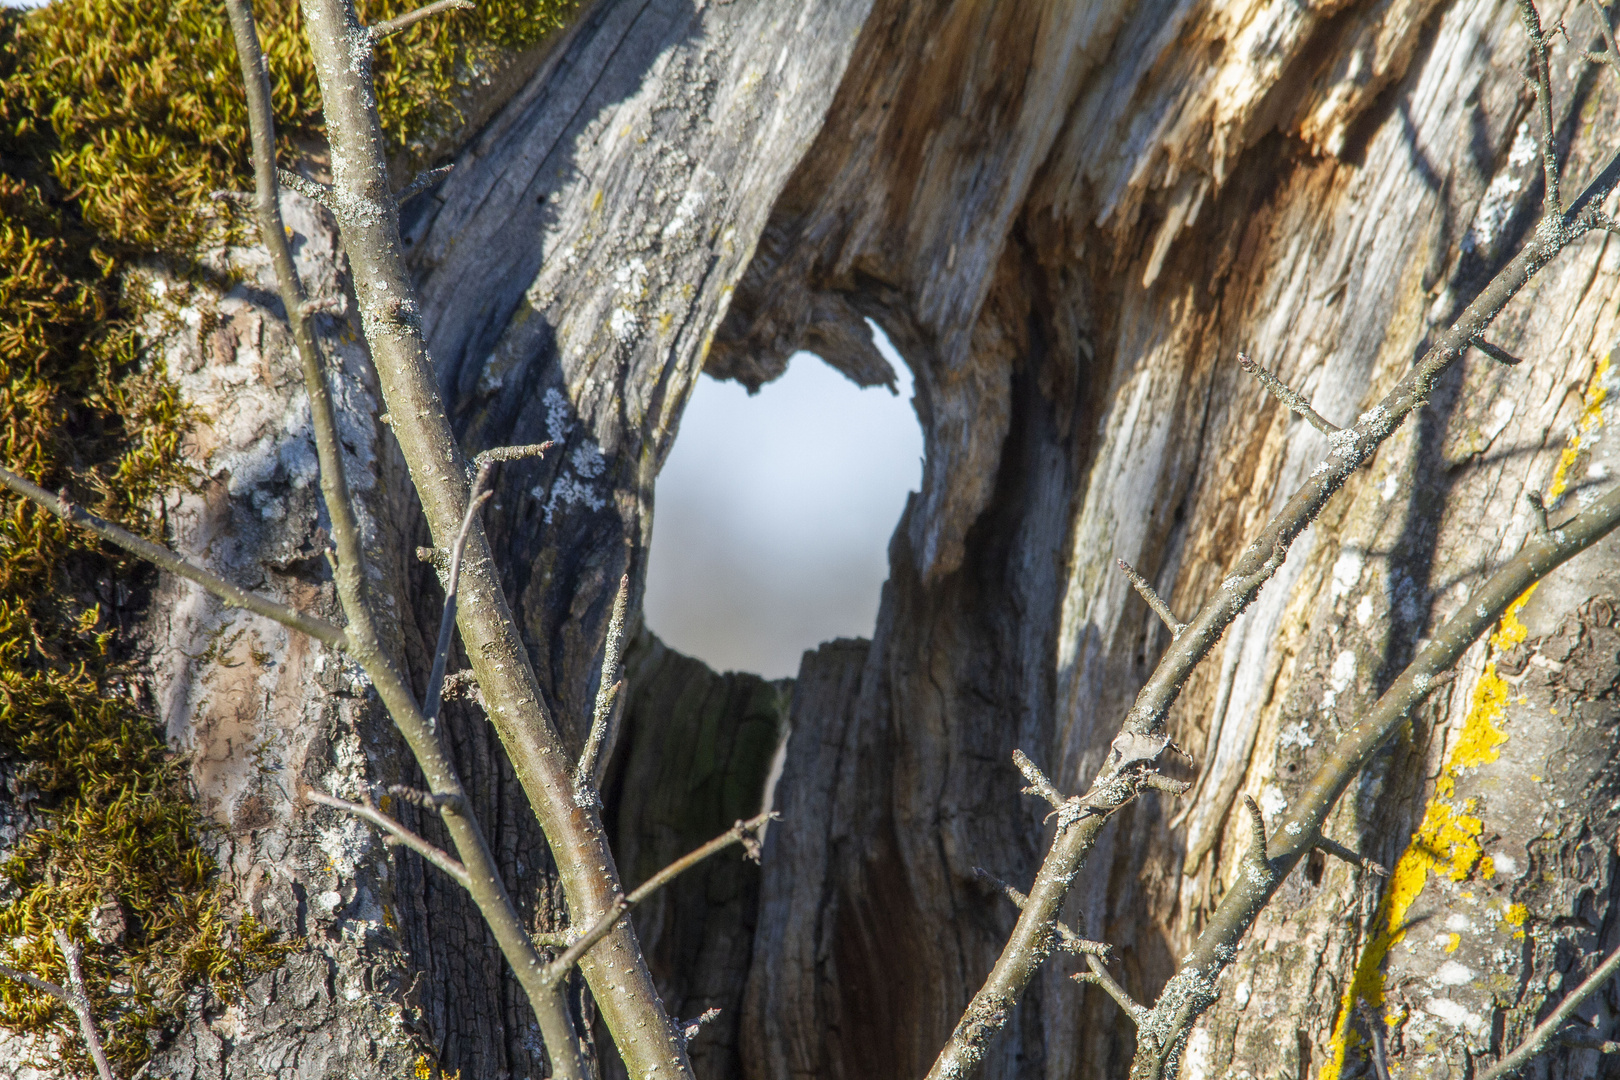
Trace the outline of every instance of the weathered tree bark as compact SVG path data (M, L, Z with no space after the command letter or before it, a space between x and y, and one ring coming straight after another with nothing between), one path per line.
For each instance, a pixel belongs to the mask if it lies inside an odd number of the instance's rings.
M465 449L557 439L545 463L506 466L489 531L553 714L582 742L614 586L627 571L639 596L656 478L699 368L757 385L806 347L866 386L892 379L860 320L882 323L914 372L927 450L924 483L899 525L874 639L823 646L799 673L763 868L720 865L637 917L675 1014L727 1009L692 1045L702 1077L921 1077L992 963L1016 913L973 869L1027 886L1049 833L1009 759L1021 747L1068 790L1088 781L1168 636L1112 564L1123 555L1184 612L1212 592L1248 537L1326 453L1326 441L1236 368L1242 348L1341 423L1372 403L1516 245L1539 208L1541 183L1521 33L1512 3L1235 4L810 0L800 5L599 0L461 155L450 179L406 210L429 342ZM1559 572L1460 671L1339 808L1332 833L1396 869L1389 883L1337 862L1307 864L1282 889L1188 1046L1184 1075L1361 1075L1369 1032L1347 1004L1352 985L1390 1021L1389 1053L1415 1075L1445 1075L1512 1045L1615 937L1616 545L1613 540ZM1077 883L1067 918L1115 946L1126 988L1151 1001L1236 871L1247 842L1240 795L1277 814L1342 724L1389 682L1419 642L1525 534L1524 490L1575 499L1612 476L1608 350L1619 335L1620 255L1594 235L1541 272L1492 333L1522 366L1473 357L1334 502L1180 698L1174 737L1197 760L1196 787L1180 804L1150 795L1112 822ZM522 1004L463 898L355 827L315 828L294 784L397 778L405 759L336 661L181 593L157 614L163 713L222 824L243 900L312 945L230 1010L205 1012L160 1062L158 1076L401 1075L417 1055L482 1077L539 1075L540 1054ZM331 614L306 447L273 302L242 286L193 337L190 392L212 417L196 451L218 483L176 514L184 548ZM644 642L615 742L608 818L626 881L758 805L781 688L697 669ZM1128 1069L1133 1035L1119 1008L1054 958L992 1049L985 1076L1112 1077ZM358 349L348 346L343 400L375 566L422 602L398 613L400 646L425 676L438 588L406 555L423 537ZM447 718L461 769L515 890L542 929L562 914L543 843L491 730L467 702ZM1615 140L1620 86L1575 61L1597 39L1590 9L1569 5L1553 68L1571 188ZM1549 1076L1591 1075L1589 1051L1550 1053ZM325 257L320 219L306 210L304 260ZM714 769L696 796L676 748Z

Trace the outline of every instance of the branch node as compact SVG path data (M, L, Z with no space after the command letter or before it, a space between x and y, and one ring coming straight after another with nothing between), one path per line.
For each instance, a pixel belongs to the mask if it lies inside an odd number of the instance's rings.
M1068 926L1060 919L1054 923L1060 948L1077 955L1092 956L1105 960L1111 957L1112 947L1105 943L1088 940ZM980 867L974 867L975 876L1000 890L1019 910L1023 909L1027 901L1026 894Z
M1237 359L1243 370L1258 380L1267 391L1288 408L1297 413L1321 433L1330 436L1336 434L1340 429L1325 419L1299 394L1290 388L1273 374L1255 362L1245 353L1239 352Z
M1162 599L1150 583L1122 558L1115 557L1117 564L1154 613L1162 620L1172 633L1172 640L1178 639L1188 625L1177 619L1166 602Z

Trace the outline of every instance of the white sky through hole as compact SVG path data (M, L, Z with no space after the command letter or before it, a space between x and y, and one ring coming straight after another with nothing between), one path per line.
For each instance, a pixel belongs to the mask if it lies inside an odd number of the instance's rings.
M683 415L673 449L657 483L645 609L647 626L672 648L703 660L714 669L750 671L773 678L796 675L802 652L834 638L872 635L881 586L888 576L887 548L908 496L920 486L923 443L912 403L912 376L876 326L874 339L897 373L898 397L881 387L864 390L811 354L795 354L786 374L750 397L740 384L702 376Z

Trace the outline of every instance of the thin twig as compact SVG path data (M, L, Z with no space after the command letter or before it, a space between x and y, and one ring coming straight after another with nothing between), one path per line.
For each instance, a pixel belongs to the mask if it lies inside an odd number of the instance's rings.
M1620 971L1620 947L1608 955L1601 964L1540 1023L1523 1042L1495 1065L1478 1076L1478 1080L1500 1080L1515 1073L1538 1054L1583 1003L1604 986Z
M335 648L346 649L350 644L345 630L317 617L303 614L288 606L243 589L189 561L165 547L144 539L112 523L88 513L63 495L56 495L0 466L0 483L71 524L87 529L103 539L160 568L191 581L223 600L227 606L241 608L306 634Z
M407 186L394 194L395 201L401 205L416 195L428 189L450 174L454 168L454 162L440 167L419 172Z
M365 32L370 42L375 43L404 30L418 22L437 14L454 10L471 10L476 7L472 0L435 0L433 2L396 17L368 27Z
M1597 17L1608 51L1606 55L1607 62L1613 65L1620 61L1620 43L1617 43L1615 31L1602 5L1596 0L1589 0L1590 5Z
M616 927L630 911L676 877L733 844L743 844L748 856L758 860L758 841L754 837L768 822L781 817L775 811L766 811L747 821L737 821L731 829L663 868L627 896L619 897L606 914L602 916L545 969L544 977L553 984L559 984L569 971L587 952Z
M1520 16L1529 40L1531 57L1535 72L1534 85L1542 127L1541 145L1545 183L1544 217L1560 216L1564 213L1560 198L1560 169L1556 154L1556 130L1554 125L1547 37L1543 31L1539 13L1533 0L1517 0Z
M442 703L442 693L448 658L452 646L458 598L458 586L462 561L467 541L483 505L491 496L491 492L484 490L491 466L486 465L478 470L462 525L452 549L445 588L446 595L422 714L430 726L435 725Z
M1019 749L1015 749L1012 756L1016 766L1029 782L1030 786L1021 790L1025 793L1039 795L1055 808L1061 810L1068 800L1041 770Z
M1237 359L1242 369L1258 380L1267 391L1288 408L1301 416L1316 429L1325 435L1331 436L1337 433L1340 429L1325 419L1299 394L1290 388L1269 371L1254 361L1247 354L1239 352Z
M1162 599L1150 583L1122 558L1116 557L1116 562L1151 609L1165 624L1172 631L1172 640L1179 637L1186 628L1186 624L1176 618L1166 602Z
M469 886L469 875L464 865L446 852L431 844L375 807L338 798L317 790L307 792L310 801L347 812L363 819L384 830L405 846L416 852L465 887Z
M1111 957L1112 947L1105 943L1087 940L1059 919L1055 924L1059 946L1074 954L1096 956L1105 959ZM1028 897L1015 887L980 867L974 867L975 875L999 889L1021 911Z
M474 459L474 466L480 470L491 463L507 462L534 457L541 457L556 445L553 440L537 444L527 444L492 448L479 453Z
M336 202L331 188L327 185L316 182L291 171L277 168L276 177L279 184L319 204L336 214Z
M1388 878L1389 870L1380 863L1370 857L1359 853L1350 848L1324 836L1316 836L1314 846L1325 853L1353 865L1358 866L1380 877Z
M90 1001L83 979L78 948L62 930L55 930L54 937L68 970L69 981L67 986L59 985L0 963L0 975L14 979L56 998L69 1007L78 1021L81 1033L101 1080L114 1080L94 1019Z
M614 601L607 630L603 660L591 726L576 769L574 779L575 800L582 807L600 807L599 782L600 754L607 737L610 723L621 688L619 672L628 602L629 579L627 574L622 576Z

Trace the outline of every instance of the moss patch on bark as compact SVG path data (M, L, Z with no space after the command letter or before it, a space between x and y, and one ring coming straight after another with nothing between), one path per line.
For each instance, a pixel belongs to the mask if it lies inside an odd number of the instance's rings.
M126 284L125 270L156 259L185 274L206 245L251 242L251 222L215 192L250 190L245 102L225 14L213 0L57 0L35 12L0 10L0 457L5 465L142 534L161 540L160 492L193 481L179 449L191 417L160 362L134 330L153 301ZM86 974L115 1069L129 1076L180 1017L186 995L201 985L226 998L290 949L247 916L233 921L229 896L207 851L207 827L186 794L183 769L166 747L135 671L121 655L118 630L136 610L150 571L17 499L0 497L0 766L11 846L0 869L0 953L9 964L58 982L65 978L49 932L61 927L85 944ZM418 168L466 123L460 107L493 72L561 25L575 0L482 0L476 10L426 20L380 46L376 68L383 123L401 168ZM257 14L272 72L283 164L320 159L319 99L293 0L259 0ZM69 1069L88 1071L71 1017L53 999L0 978L0 1029L59 1033ZM414 0L361 3L363 20L378 21L415 7Z

